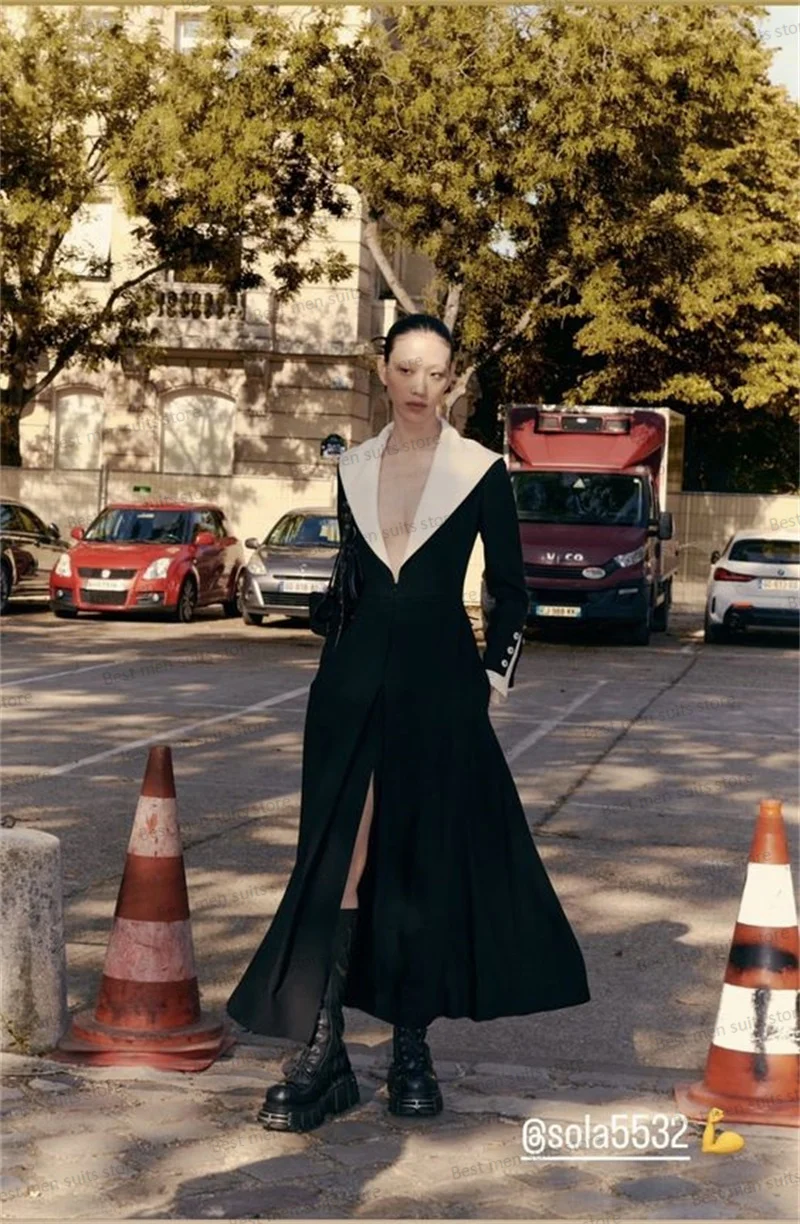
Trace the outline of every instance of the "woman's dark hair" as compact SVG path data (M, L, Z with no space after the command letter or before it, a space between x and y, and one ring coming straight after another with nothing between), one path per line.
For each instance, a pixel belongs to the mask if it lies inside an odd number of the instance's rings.
M383 350L384 359L388 361L396 338L401 335L411 331L429 331L435 333L447 343L450 349L450 360L454 355L454 344L452 335L448 327L440 320L434 316L423 313L415 313L400 317L391 327L384 339Z

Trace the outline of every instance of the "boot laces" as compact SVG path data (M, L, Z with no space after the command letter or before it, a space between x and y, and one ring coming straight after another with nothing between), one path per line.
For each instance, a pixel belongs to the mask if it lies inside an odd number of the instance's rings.
M333 1027L322 1022L320 1016L312 1039L289 1063L286 1070L287 1079L304 1078L315 1071L329 1050L331 1043L335 1038Z
M430 1064L430 1052L425 1040L426 1028L422 1027L413 1028L401 1027L397 1029L397 1050L398 1060L408 1067L422 1065L427 1068Z

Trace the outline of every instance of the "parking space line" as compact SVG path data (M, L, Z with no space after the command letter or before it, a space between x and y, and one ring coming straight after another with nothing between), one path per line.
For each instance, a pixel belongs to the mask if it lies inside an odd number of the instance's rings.
M546 721L536 730L527 735L506 753L506 760L510 764L525 751L540 739L547 735L557 726L563 722L577 709L594 696L608 681L604 679L597 681L586 691L567 706L559 716Z
M77 668L72 668L59 672L40 675L29 675L18 680L12 679L7 680L1 687L17 687L26 684L34 683L69 675L73 675L109 666L109 660L100 663Z
M309 686L303 686L253 704L236 709L232 712L197 721L175 728L168 728L155 735L126 743L115 747L45 771L44 776L50 777L71 772L87 764L92 764L135 749L165 742L198 729L227 721L245 714L275 706L307 692Z

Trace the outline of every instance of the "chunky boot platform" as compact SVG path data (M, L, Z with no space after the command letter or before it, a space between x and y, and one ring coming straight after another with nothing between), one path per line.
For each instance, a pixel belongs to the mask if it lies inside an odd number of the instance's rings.
M405 1027L395 1026L393 1037L393 1060L389 1068L387 1083L389 1094L389 1113L402 1116L429 1116L437 1114L443 1109L443 1102L429 1048L425 1039L426 1027Z
M350 951L358 909L340 909L334 942L332 966L312 1039L289 1065L283 1081L270 1087L257 1117L266 1129L301 1132L310 1130L320 1125L328 1115L343 1111L360 1102L359 1088L343 1041L344 1021L341 1000L346 979Z

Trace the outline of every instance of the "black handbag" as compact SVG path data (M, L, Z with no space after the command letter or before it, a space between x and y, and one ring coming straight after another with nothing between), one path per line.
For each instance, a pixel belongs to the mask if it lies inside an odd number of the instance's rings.
M350 622L360 595L362 584L362 574L356 546L356 528L348 502L345 497L341 502L340 515L342 534L339 549L327 590L323 593L312 593L309 598L310 626L314 633L333 640L335 646L343 630Z

